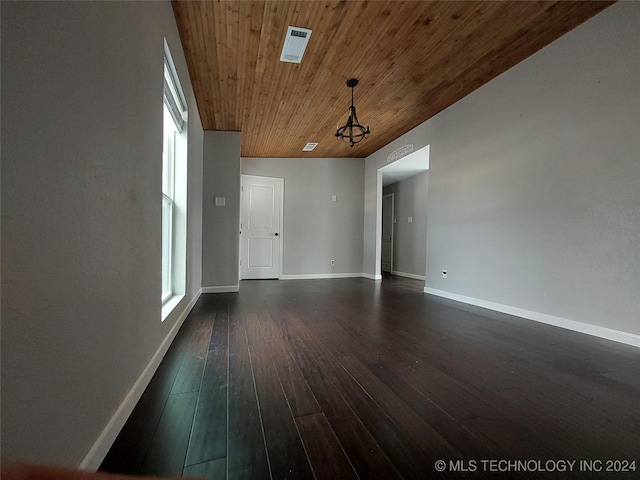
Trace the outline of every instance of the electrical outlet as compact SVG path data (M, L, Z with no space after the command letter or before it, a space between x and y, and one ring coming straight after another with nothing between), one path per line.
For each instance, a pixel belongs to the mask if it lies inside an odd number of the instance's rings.
M448 278L448 274L447 270L443 270L442 273L442 278L446 278L444 279Z
M330 262L331 267L332 266L335 266L335 261L333 258Z

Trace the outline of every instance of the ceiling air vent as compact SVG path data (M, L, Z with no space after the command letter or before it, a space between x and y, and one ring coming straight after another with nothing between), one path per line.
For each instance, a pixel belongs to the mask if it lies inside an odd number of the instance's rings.
M280 59L282 62L300 63L308 43L312 30L293 26L289 26L288 29Z
M303 151L312 151L317 147L318 143L310 142L308 143L307 143L303 149Z

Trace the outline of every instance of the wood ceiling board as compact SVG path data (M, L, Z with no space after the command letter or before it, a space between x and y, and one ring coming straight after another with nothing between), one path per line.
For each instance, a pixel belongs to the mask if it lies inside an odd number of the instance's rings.
M453 2L401 1L174 1L173 6L204 130L242 131L241 155L247 157L366 157L462 98L613 3L594 1L475 1ZM371 137L352 148L334 138L336 125L345 123L351 97L345 81L353 76L361 81L355 89L355 103L360 121L371 128ZM278 61L288 25L313 29L310 40L301 64ZM306 142L320 142L314 152L301 152Z

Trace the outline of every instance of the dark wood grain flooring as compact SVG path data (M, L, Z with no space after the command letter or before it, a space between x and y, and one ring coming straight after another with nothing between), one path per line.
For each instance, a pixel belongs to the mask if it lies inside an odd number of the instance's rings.
M149 385L100 468L115 473L219 479L331 479L516 478L606 478L611 471L581 471L579 462L570 469L551 471L496 471L499 465L482 461L629 460L640 470L640 349L426 295L420 282L388 276L381 284L363 279L287 281L244 281L238 294L203 294L181 329ZM446 468L441 473L434 465L444 459ZM637 472L617 473L621 478L632 478Z

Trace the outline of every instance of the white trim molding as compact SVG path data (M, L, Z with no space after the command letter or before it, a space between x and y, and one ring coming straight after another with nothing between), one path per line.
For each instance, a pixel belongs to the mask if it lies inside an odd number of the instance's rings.
M381 281L382 279L382 275L380 274L376 275L367 273L363 273L359 276L361 276L365 278L377 281Z
M424 292L430 294L473 305L531 320L582 333L640 348L640 335L630 333L599 326L576 321L541 313L510 306L466 296L428 287L424 287Z
M230 285L228 286L216 286L202 287L202 293L232 293L239 292L239 285Z
M79 465L80 470L97 471L112 445L146 389L183 323L199 298L202 292L200 289L182 312L169 332L149 362L92 446Z
M412 279L425 281L427 277L420 275L414 274L396 271L391 270L391 274L394 275L404 277Z
M280 275L280 280L296 280L319 279L326 279L349 278L361 277L364 275L361 273L337 273L333 274L306 274L284 275Z

